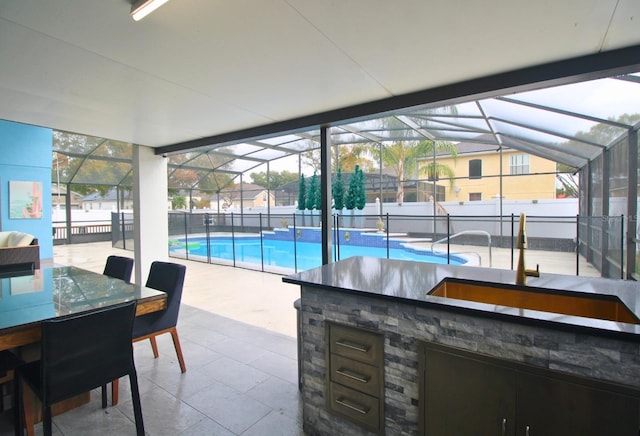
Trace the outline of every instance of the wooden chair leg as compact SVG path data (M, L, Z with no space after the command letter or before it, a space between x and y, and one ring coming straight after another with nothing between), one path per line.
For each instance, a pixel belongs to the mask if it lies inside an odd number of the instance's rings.
M159 357L157 344L155 336L150 336L149 339L150 340L153 352L154 358L158 358Z
M35 410L34 408L35 396L30 387L24 382L22 382L22 395L24 415L24 422L26 429L27 436L34 436L35 434L34 428L35 422Z
M178 335L177 329L174 327L170 329L170 330L177 356L181 370L182 374L186 372L186 368L181 347Z
M119 379L116 379L112 381L112 406L114 406L118 404L119 389Z

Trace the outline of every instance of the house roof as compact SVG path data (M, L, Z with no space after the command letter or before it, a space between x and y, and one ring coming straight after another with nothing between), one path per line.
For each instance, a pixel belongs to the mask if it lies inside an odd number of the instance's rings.
M82 198L82 202L99 201L105 202L108 201L114 201L112 202L118 201L118 196L117 189L114 188L109 190L103 195L98 192L95 192L87 195ZM121 191L120 195L124 195L126 199L130 199L131 195L130 191Z

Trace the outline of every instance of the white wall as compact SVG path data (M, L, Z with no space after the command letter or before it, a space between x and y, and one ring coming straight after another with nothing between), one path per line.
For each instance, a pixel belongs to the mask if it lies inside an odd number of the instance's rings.
M506 217L503 221L501 234L500 223L494 218L500 215L500 203L498 197L491 200L464 202L442 202L438 204L451 216L452 230L453 234L464 230L484 230L493 235L511 235L511 214L515 214L515 228L517 229L519 215L522 211L529 217L527 225L527 234L531 237L574 238L576 229L575 218L578 213L578 198L539 200L535 202L531 200L504 200L502 206L502 216ZM403 203L402 207L394 203L384 203L382 207L384 215L414 217L433 217L433 202L417 202L415 203ZM399 220L391 226L392 232L419 232L428 233L433 231L433 221L426 219L418 222L414 219ZM278 206L269 208L272 215L290 215L296 212L295 206ZM368 203L363 211L363 215L379 215L379 205L375 203ZM267 214L267 208L252 208L243 212L248 215ZM437 228L438 232L447 232L443 214L438 220ZM364 226L375 228L375 219L371 216ZM537 217L565 217L567 220L553 219L545 220ZM456 217L487 217L487 219L456 219ZM278 226L272 221L272 226Z

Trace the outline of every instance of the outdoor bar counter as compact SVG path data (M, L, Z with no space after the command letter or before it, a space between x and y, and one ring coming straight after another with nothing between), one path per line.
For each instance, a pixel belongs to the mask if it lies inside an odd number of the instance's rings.
M637 282L540 273L540 277L529 277L526 286L514 286L516 271L361 257L355 257L285 277L283 281L301 286L301 361L304 429L310 434L465 434L463 421L476 430L484 428L490 434L593 434L611 422L599 422L600 417L581 403L573 404L573 393L585 398L584 387L614 395L586 402L605 405L617 411L607 410L603 419L628 425L615 434L637 434L640 427L640 289ZM487 416L496 411L488 391L501 393L495 386L526 386L528 376L538 377L529 391L541 390L542 400L534 400L536 413L543 413L545 423L535 422L535 416L528 415L522 391L512 395L520 402L500 411L495 419ZM520 301L529 300L528 293L545 301L557 300L560 309L533 310L510 302L504 305L456 296L460 287L481 295L519 295ZM498 369L499 376L515 374L513 380L491 380L485 367L476 368L475 363ZM476 422L476 410L488 404L493 410L482 417L485 423ZM544 387L547 380L557 380L572 388ZM582 316L581 306L596 307L592 315ZM549 392L566 392L553 401ZM465 407L450 406L464 397ZM476 372L483 375L478 379L465 380ZM365 346L356 346L361 332ZM486 391L475 392L486 380ZM440 296L428 295L436 288ZM615 307L611 310L599 311L604 306ZM501 397L495 401L503 405L505 399ZM354 349L362 348L362 358ZM347 369L352 362L356 369Z

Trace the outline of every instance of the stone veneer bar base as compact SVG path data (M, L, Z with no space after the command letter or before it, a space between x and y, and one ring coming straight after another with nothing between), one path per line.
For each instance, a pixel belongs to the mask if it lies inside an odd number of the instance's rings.
M328 411L325 407L326 380L325 353L325 321L329 320L347 325L375 330L384 333L385 429L387 435L417 435L419 418L418 345L419 341L431 341L487 355L571 374L615 382L640 388L640 344L632 341L606 338L598 335L504 321L488 317L474 316L436 308L428 308L369 296L308 286L301 286L302 340L303 420L304 431L310 435L369 435L368 431Z

